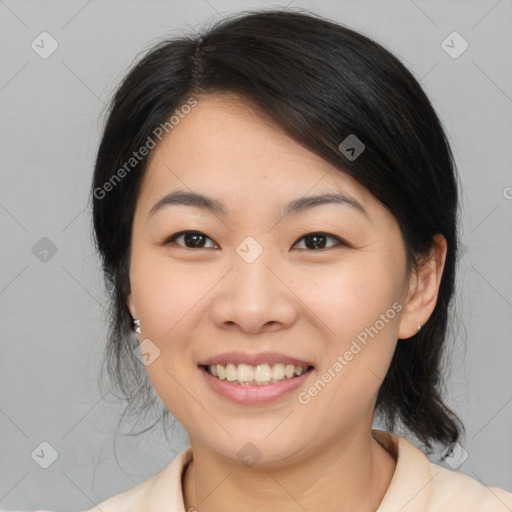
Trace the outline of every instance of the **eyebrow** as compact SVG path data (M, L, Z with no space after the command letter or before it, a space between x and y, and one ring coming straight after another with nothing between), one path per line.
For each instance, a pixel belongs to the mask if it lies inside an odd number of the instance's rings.
M220 215L226 216L228 212L224 203L216 199L197 193L181 191L174 191L161 198L151 209L148 215L149 218L165 207L173 205L183 205L196 207ZM332 204L347 205L368 216L366 209L356 200L345 194L337 192L338 193L328 193L312 196L307 196L291 201L285 208L283 215L294 214L300 213L319 205Z

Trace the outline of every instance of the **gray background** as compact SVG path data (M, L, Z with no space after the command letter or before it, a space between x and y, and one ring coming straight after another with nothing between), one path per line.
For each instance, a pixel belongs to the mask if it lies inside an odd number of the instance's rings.
M512 490L512 265L512 177L511 166L512 58L512 0L450 1L401 0L391 1L300 1L271 3L245 0L129 1L26 1L0 0L0 51L1 167L0 208L1 244L0 293L2 351L0 381L0 508L82 510L147 478L163 468L189 442L185 430L179 429L170 447L160 433L137 440L118 434L114 448L115 430L122 407L110 393L102 393L97 384L106 332L102 278L91 240L90 216L86 203L102 122L102 113L113 89L140 52L163 37L181 34L236 10L275 6L303 7L364 32L398 55L422 83L445 124L452 143L463 186L461 226L464 253L458 278L457 317L451 336L454 343L452 372L447 381L449 403L460 415L468 430L463 445L469 455L458 470L484 482ZM457 58L449 57L440 44L455 30L469 43L469 48ZM58 452L58 459L45 471L30 456L43 440ZM45 60L30 47L43 30L49 32L60 46ZM58 252L41 253L47 237Z

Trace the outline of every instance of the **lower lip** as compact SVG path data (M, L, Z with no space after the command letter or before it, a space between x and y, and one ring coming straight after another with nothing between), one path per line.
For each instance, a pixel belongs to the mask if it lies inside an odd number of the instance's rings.
M309 377L313 372L312 368L300 376L274 383L265 385L244 385L234 384L224 379L219 379L210 374L205 367L201 366L199 368L206 380L212 389L222 396L238 404L246 405L263 404L272 402L292 392L302 385Z

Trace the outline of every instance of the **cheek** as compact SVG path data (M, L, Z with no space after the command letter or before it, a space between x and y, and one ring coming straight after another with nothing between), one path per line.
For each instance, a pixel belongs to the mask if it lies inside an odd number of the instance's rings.
M164 256L142 251L134 253L132 259L131 287L133 295L136 299L138 315L143 319L143 326L142 333L147 336L151 335L160 340L172 338L172 334L186 324L187 317L193 315L194 310L212 287L214 283L212 273L205 270L198 272L196 267L192 265L183 265L171 264L170 260Z
M200 300L212 286L211 279L206 273L193 272L185 267L170 263L169 259L148 250L141 249L132 254L131 271L131 286L141 324L142 333L138 338L144 343L148 339L157 346L158 355L145 369L154 389L165 405L179 421L186 422L186 418L181 415L190 408L190 395L184 390L190 386L190 375L195 369L191 352L193 347L189 342L188 333L194 329L194 315L201 304Z
M184 389L194 389L195 384L191 379L199 379L195 363L198 347L208 343L207 337L211 332L206 330L206 336L197 336L199 323L205 320L204 312L208 299L216 284L225 272L207 265L195 265L172 262L164 255L147 250L140 249L132 254L131 271L131 279L132 293L136 300L137 313L141 319L141 341L148 339L158 347L159 355L152 363L146 366L147 373L155 390L167 407L181 422L180 412L187 411L190 407L190 396Z
M320 378L326 373L325 379L331 379L333 385L329 384L323 402L327 407L323 414L330 414L329 407L338 401L340 396L344 396L348 410L356 411L360 404L368 403L376 392L387 372L397 341L401 307L401 285L400 277L383 262L369 261L366 264L362 259L356 263L344 265L337 270L315 275L315 286L304 284L298 295L308 297L307 305L321 321L318 324L326 334L321 345L322 353L318 355L321 362Z
M338 271L315 276L315 286L304 284L298 295L308 297L307 305L320 320L317 324L326 335L318 338L320 368L316 379L300 398L300 402L312 417L322 418L324 424L335 425L340 429L342 424L357 423L372 409L374 399L389 367L396 344L401 307L398 283L378 265L346 265Z
M306 279L296 280L294 286L299 297L304 297L304 302L324 324L324 328L329 331L333 339L341 341L354 338L361 332L378 322L378 329L382 329L381 315L386 315L385 320L386 327L397 322L396 308L388 312L394 303L400 299L400 280L387 266L376 263L366 264L363 260L349 264L347 263L336 268L320 268Z

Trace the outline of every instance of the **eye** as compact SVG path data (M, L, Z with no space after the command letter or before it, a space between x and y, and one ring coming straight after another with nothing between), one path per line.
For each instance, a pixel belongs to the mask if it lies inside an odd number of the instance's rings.
M214 248L218 248L218 245L209 237L203 233L198 231L183 231L172 235L163 242L163 245L168 245L172 243L176 243L187 248L193 249ZM319 250L326 249L337 246L345 246L349 245L337 236L321 232L317 232L304 235L293 246L300 249L315 250ZM330 239L335 242L331 245L327 245L326 241ZM212 245L208 246L205 244L208 240L212 242ZM302 242L304 247L296 247ZM176 242L181 239L183 242Z
M329 248L338 245L348 245L342 240L336 236L321 232L315 233L310 233L300 238L299 240L294 246L298 244L300 241L304 240L305 247L301 247L300 249L306 249L317 250ZM329 239L333 240L336 242L330 246L326 247L326 240Z
M187 248L195 249L210 248L205 245L206 240L214 241L203 233L196 231L184 231L174 234L163 242L164 246L177 241L175 240L183 239L183 243L178 243L178 245L183 245ZM218 247L214 242L213 245L213 249Z

